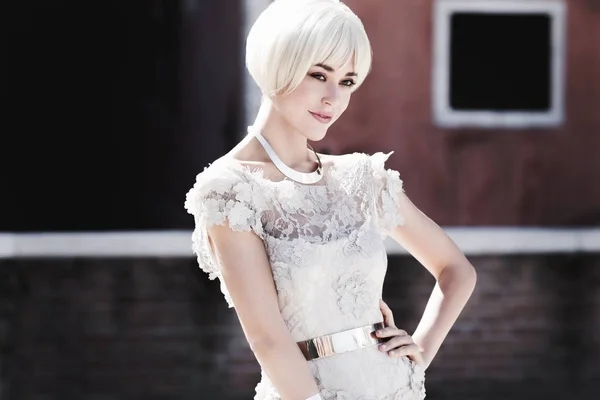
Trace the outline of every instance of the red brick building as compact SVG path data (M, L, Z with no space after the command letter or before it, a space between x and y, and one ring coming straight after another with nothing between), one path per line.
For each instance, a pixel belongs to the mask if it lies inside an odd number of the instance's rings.
M432 107L434 48L434 1L380 0L375 1L347 0L347 4L361 17L372 42L374 57L373 73L355 95L347 112L318 147L337 153L352 151L395 151L388 164L401 172L409 195L426 213L441 224L465 226L576 226L600 225L600 72L600 8L595 1L566 0L564 79L564 123L557 127L524 129L480 128L440 128L435 125Z

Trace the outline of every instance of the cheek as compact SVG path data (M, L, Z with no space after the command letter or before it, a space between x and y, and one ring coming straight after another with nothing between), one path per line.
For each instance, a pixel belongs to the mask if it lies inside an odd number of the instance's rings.
M304 81L296 90L293 94L296 100L300 103L310 103L320 99L319 88L318 83L313 78L313 81Z
M293 115L298 113L303 106L303 97L301 93L296 91L288 95L273 102L276 109L283 115L287 118L293 117Z
M315 96L315 89L311 87L309 82L304 81L295 91L291 93L286 97L284 101L288 109L306 109L310 104L313 100Z

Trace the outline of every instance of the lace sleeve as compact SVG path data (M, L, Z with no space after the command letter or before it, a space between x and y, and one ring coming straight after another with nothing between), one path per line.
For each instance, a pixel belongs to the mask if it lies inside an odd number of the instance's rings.
M209 275L209 279L220 278L221 288L229 307L233 307L232 301L221 277L221 273L208 239L208 228L214 225L223 225L227 222L230 228L237 231L253 231L262 238L263 232L259 214L265 209L264 200L259 189L236 172L227 170L212 171L208 168L196 177L196 182L186 195L185 208L189 214L194 216L195 226L192 236L192 250L196 254L199 267Z
M398 171L390 169L385 169L385 163L389 157L393 152L386 154L379 152L370 157L374 182L374 186L377 217L382 234L387 235L394 228L404 223L404 218L399 209L399 200L401 195L404 191L403 184Z

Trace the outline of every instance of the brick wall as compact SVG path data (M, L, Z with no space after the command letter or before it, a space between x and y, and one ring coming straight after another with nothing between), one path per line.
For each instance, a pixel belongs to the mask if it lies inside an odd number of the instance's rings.
M258 366L245 342L233 311L226 308L217 283L208 281L191 259L113 259L7 260L0 263L0 398L8 400L226 399L250 399L258 377ZM428 371L428 399L488 400L553 398L570 399L590 398L600 390L600 334L600 254L561 256L471 257L479 273L478 286L469 304ZM411 257L395 256L390 258L390 267L383 295L395 311L398 324L410 331L415 327L434 281Z

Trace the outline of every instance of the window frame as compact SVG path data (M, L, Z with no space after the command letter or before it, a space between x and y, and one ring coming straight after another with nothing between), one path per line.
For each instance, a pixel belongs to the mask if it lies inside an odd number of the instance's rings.
M434 123L439 127L448 128L474 127L487 128L510 128L557 127L564 123L565 66L566 50L566 6L563 0L436 0L434 8L434 18L432 82L432 103ZM551 57L551 76L552 80L550 110L541 112L525 111L464 111L452 109L450 102L450 23L452 14L457 12L535 14L545 13L551 16L551 41L553 50Z

